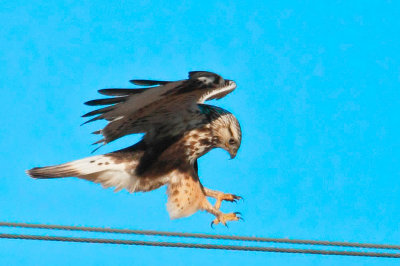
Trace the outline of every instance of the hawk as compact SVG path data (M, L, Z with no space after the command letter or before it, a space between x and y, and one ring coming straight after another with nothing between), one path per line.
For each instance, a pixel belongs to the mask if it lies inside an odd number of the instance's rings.
M203 187L199 179L197 159L214 148L223 148L234 158L241 144L241 130L238 120L230 112L215 106L204 104L205 101L222 98L236 88L236 82L227 80L214 73L203 71L189 72L188 79L177 81L133 80L129 82L145 87L136 89L116 88L98 90L100 94L113 97L88 101L87 106L106 106L88 113L82 117L93 117L85 123L103 119L109 122L104 128L92 133L102 135L102 139L94 143L103 145L129 134L144 133L143 138L136 144L127 148L106 154L93 156L54 166L38 167L28 170L26 174L39 179L69 177L75 177L99 183L105 188L114 187L116 191L125 189L132 193L150 191L166 185L168 198L167 207L171 219L189 216L202 209L216 216L210 225L240 220L240 213L221 213L220 208L222 201L237 201L242 197L213 190ZM213 206L206 197L216 198L216 202Z

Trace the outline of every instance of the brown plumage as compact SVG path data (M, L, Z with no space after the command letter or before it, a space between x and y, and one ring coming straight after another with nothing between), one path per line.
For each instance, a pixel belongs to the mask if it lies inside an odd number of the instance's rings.
M90 157L55 166L39 167L26 171L30 176L41 179L45 178L76 177L101 184L105 188L114 187L116 191L126 188L129 192L148 191L167 185L168 202L167 207L172 219L190 215L199 210L205 210L217 216L213 223L225 223L230 220L240 219L235 213L224 214L218 210L222 200L234 201L241 197L207 189L201 185L197 172L197 159L214 148L222 148L228 151L233 159L236 154L241 142L241 131L237 119L229 112L217 107L203 104L185 105L191 107L180 115L172 112L179 103L178 96L173 96L167 106L163 106L149 113L140 108L130 115L124 115L127 119L122 126L132 119L134 126L130 130L146 133L142 140L133 146L115 152ZM220 84L226 84L231 85L215 74L207 72L192 72L190 83L202 82L203 86L184 88L185 82L178 82L135 80L135 84L164 86L175 83L177 89L167 88L164 94L184 94L195 95L197 89L208 93L206 84L219 88ZM102 100L89 101L88 105L101 105L114 104L96 112L105 114L114 108L126 108L117 104L131 102L134 96L142 93L132 93L127 89L114 89L105 93L114 94L118 97ZM206 196L217 198L217 203L214 207L207 201ZM222 88L222 92L212 93L210 97L216 97L228 91ZM99 133L107 137L102 129ZM100 119L108 119L101 115ZM108 124L113 125L115 119ZM155 104L150 100L150 105ZM122 132L118 136L126 134Z

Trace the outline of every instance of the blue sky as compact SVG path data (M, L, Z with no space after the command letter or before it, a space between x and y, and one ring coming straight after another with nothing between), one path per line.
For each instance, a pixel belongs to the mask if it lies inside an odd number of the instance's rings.
M3 1L0 5L0 89L2 97L0 108L0 163L2 170L0 181L0 218L5 221L212 233L399 244L400 196L400 65L399 4L394 1L250 1L190 1L170 3L166 1L96 2L68 1ZM182 79L192 70L209 70L236 81L238 86L234 93L215 103L233 112L242 124L243 142L236 159L230 161L226 152L216 149L200 159L200 175L204 186L244 196L245 201L237 204L223 203L223 211L242 211L246 222L231 223L229 229L220 226L213 230L208 226L213 217L205 213L198 213L188 218L170 221L165 208L166 197L164 188L148 193L132 194L102 189L99 185L75 179L34 180L25 175L24 170L37 166L61 163L90 155L95 136L88 134L105 124L79 125L84 121L80 116L90 110L82 102L98 97L97 89L130 86L128 80L133 78ZM304 255L249 253L181 249L0 240L0 264L65 265L73 264L91 265L150 264L238 265L259 263L309 265L390 265L395 260ZM130 136L100 149L99 153L106 153L130 145L138 140L139 136ZM1 232L27 232L3 228Z

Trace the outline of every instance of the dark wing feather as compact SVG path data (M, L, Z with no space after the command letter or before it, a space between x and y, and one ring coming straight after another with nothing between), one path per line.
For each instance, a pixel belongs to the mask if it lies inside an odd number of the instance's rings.
M206 71L190 71L188 74L189 79L195 79L201 77L214 77L219 76L212 72Z
M145 91L147 89L135 89L117 88L106 88L108 89L104 89L98 90L99 93L104 95L111 96L127 96L129 95L141 93Z
M172 82L170 81L166 81L150 80L140 80L136 79L134 80L130 80L131 83L136 85L143 86L149 86L162 85Z
M114 97L116 98L112 98L98 99L85 102L84 104L91 106L103 105L114 104L123 102L128 98L126 97Z
M197 104L213 99L218 99L233 91L236 87L235 82L223 79L219 75L209 72L203 71L189 72L190 79L172 82L164 81L132 80L137 84L150 86L155 85L160 85L143 89L105 89L98 91L102 94L118 97L112 98L95 100L87 102L88 105L106 105L110 104L110 106L87 113L84 117L99 115L87 122L104 119L110 122L100 132L104 137L103 142L105 144L126 135L136 133L145 133L156 136L160 131L167 132L172 135L182 133L195 112L200 112Z
M93 118L89 120L88 120L81 124L81 126L89 123L92 122L103 119L99 116Z
M94 115L106 113L114 109L114 106L108 106L106 107L92 111L87 113L81 116L83 117L87 117L94 116Z

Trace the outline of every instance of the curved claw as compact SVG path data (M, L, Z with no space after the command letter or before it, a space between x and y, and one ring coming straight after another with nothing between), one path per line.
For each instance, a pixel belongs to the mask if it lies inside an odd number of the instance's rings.
M235 194L233 202L234 201L236 203L241 200L245 201L244 200L243 197L240 196L236 196Z
M243 199L241 196L233 195L232 194L233 198L232 200L228 200L228 201L233 202L237 204L238 201Z
M240 212L234 212L238 219L244 221L245 221L243 217L242 218L242 213Z
M210 225L213 230L215 228L213 227L214 225L214 221L212 221Z

